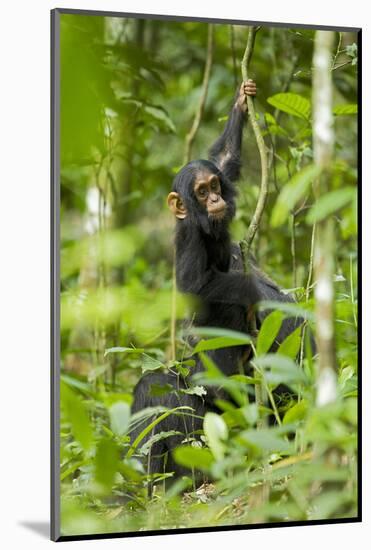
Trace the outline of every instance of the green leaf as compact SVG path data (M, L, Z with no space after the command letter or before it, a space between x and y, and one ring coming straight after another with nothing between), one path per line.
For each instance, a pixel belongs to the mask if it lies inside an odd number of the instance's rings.
M142 372L144 373L148 371L152 371L160 369L166 367L163 363L156 359L146 354L143 354Z
M175 133L176 129L173 122L165 110L161 106L144 105L143 110L152 118L156 121L163 123L165 127L173 133Z
M71 425L71 431L76 441L78 441L85 450L87 450L93 445L93 431L87 411L86 407L81 398L63 382L61 382L61 407L68 421Z
M353 187L348 186L348 187L330 192L320 197L313 207L309 211L306 217L306 223L311 224L320 221L344 207L356 197L356 189Z
M96 398L104 403L107 408L111 407L114 404L118 402L124 402L131 406L132 400L133 402L133 397L132 393L124 393L120 392L116 393L107 393L103 388L102 392L97 393Z
M259 412L257 403L252 403L246 406L239 409L243 415L246 421L249 425L254 425L257 421L259 417Z
M173 391L175 389L174 388L171 384L167 383L165 384L151 384L150 387L149 395L152 396L157 396L157 397L165 395Z
M105 351L104 356L105 358L108 354L115 353L125 353L129 354L142 353L145 351L143 348L120 347L111 347L113 348L107 348Z
M276 120L273 115L270 114L272 113L267 112L264 114L267 124L274 125L278 124L277 123Z
M351 45L347 45L345 48L347 56L348 55L351 57L355 57L357 56L357 52L358 48L357 47L357 43L352 43Z
M218 380L218 385L222 385L225 390L229 393L236 403L237 403L241 406L245 404L245 397L243 393L233 384L233 380L225 376L215 363L208 355L203 352L200 352L200 357L205 368L206 373L207 383L209 384L214 380ZM197 373L194 377L199 383L199 378L200 376L202 381L202 373Z
M266 112L264 115L266 124L267 124L268 128L268 133L272 135L282 135L286 137L288 135L287 131L278 124L276 120L270 113Z
M310 101L306 98L298 94L290 93L280 93L272 96L267 99L268 103L274 107L284 112L301 118L306 120L310 120L311 106Z
M314 314L310 311L301 306L305 304L300 304L289 302L282 302L270 300L265 300L259 303L259 310L271 309L278 310L282 311L285 315L285 317L300 317L304 320L310 320L314 321Z
M277 353L291 358L292 359L296 358L300 348L301 342L301 327L296 328L291 334L289 334L286 338L281 344L279 348Z
M344 388L347 381L351 379L355 373L354 370L355 369L351 366L347 366L342 369L340 374L339 377L339 387Z
M120 436L124 435L127 431L129 427L130 419L130 406L127 402L120 401L113 404L109 409L111 430L117 435Z
M119 463L119 451L117 445L113 439L101 439L98 443L96 453L94 464L95 464L95 480L104 487L107 491L111 490L114 480L115 475L118 469Z
M310 164L302 169L301 171L296 173L282 189L273 209L271 220L271 224L273 227L277 227L283 224L298 201L304 197L313 181L319 175L320 171L319 167L313 164Z
M303 371L292 359L276 354L267 354L256 358L252 361L256 366L263 369L265 378L269 384L275 385L276 384L288 384L304 382L307 380Z
M211 327L193 327L189 332L192 334L204 337L222 337L229 338L237 340L240 340L242 344L247 344L251 342L251 338L245 333L228 329L223 328Z
M225 450L225 446L224 442L228 436L228 430L227 426L225 422L221 416L215 413L211 412L207 412L204 419L204 432L207 438L208 444L214 456L218 460L224 459Z
M178 435L184 435L180 432L175 430L169 430L171 431L163 432L163 431L155 434L148 439L142 446L140 450L140 454L144 456L148 454L151 448L156 442L161 441L170 437Z
M347 491L329 490L313 498L313 507L309 516L308 519L313 520L333 518L341 515L343 510L353 504L352 499L352 494Z
M192 386L192 387L185 389L178 390L182 393L190 395L196 395L200 397L201 397L207 394L207 393L206 389L202 386Z
M287 410L284 416L283 420L283 424L288 424L296 422L305 418L308 408L308 402L303 399L297 403Z
M273 429L262 428L258 430L248 430L244 431L239 435L239 439L246 444L251 451L256 454L272 454L273 452L286 453L293 449L291 444L281 438L283 437Z
M88 383L80 381L82 380L77 379L72 376L65 374L61 374L60 378L65 384L69 386L73 389L77 389L81 391L81 392L85 394L89 395L93 394L91 385Z
M346 115L350 115L357 114L358 112L358 108L357 104L338 104L340 105L336 105L333 109L333 114L337 116Z
M208 378L224 378L225 376L212 359L206 354L202 352L200 352L200 357L203 363Z
M213 462L213 457L211 453L208 449L198 447L188 446L182 446L176 448L173 452L173 456L176 462L181 465L193 469L201 470L207 472L208 472Z
M257 344L257 355L261 355L267 352L273 344L276 337L282 325L283 315L281 311L274 311L268 315L263 322L258 335Z
M147 434L151 432L155 426L162 422L165 419L172 414L175 414L179 411L186 411L193 412L192 407L186 406L181 406L168 410L162 414L145 427L139 434L131 445L127 453L127 458L130 458L134 453L140 442L145 438ZM145 409L143 412L145 413Z
M242 337L235 338L233 337L219 337L206 340L199 341L193 351L193 354L203 351L215 350L229 347L245 345L251 343L251 339L247 334Z

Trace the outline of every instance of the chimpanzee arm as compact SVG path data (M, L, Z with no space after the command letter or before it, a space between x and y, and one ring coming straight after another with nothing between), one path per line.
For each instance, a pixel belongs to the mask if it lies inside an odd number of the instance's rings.
M235 181L239 178L241 165L241 155L242 133L247 111L246 96L256 96L256 84L252 79L242 83L236 94L234 104L223 132L211 148L209 152L209 158L221 171L229 180Z
M235 181L240 177L241 161L241 155L242 133L245 120L246 114L242 106L236 101L233 106L223 132L210 149L209 154L209 158L230 181Z
M207 301L216 303L240 305L248 307L256 304L260 299L259 293L253 277L248 274L242 274L235 272L221 272L213 269L206 273L205 281L202 287L196 293Z
M207 255L206 251L197 240L197 235L187 237L187 239L177 246L177 286L182 292L189 293L198 296L206 301L211 302L249 306L255 304L259 299L258 289L252 276L236 272L222 272L213 267L207 266Z

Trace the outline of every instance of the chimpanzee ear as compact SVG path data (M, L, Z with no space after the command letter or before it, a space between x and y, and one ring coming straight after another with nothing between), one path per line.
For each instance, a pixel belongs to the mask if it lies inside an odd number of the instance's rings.
M174 192L170 192L168 196L167 201L169 207L173 214L179 219L185 219L187 215L187 211L178 193Z

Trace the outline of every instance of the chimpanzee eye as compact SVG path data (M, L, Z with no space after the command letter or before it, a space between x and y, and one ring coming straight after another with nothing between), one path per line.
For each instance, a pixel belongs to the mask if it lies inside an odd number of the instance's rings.
M198 190L200 191L198 191L200 196L202 197L206 196L206 194L207 192L205 187L203 187Z

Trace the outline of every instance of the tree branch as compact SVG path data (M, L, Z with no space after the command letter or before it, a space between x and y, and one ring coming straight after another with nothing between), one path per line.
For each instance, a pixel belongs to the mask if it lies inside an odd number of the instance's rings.
M252 126L260 155L261 167L261 179L259 196L255 211L251 221L244 240L240 244L244 260L245 269L247 270L248 253L251 247L252 242L259 226L265 206L268 193L268 163L265 143L259 126L256 117L254 103L252 97L246 96L249 118ZM253 52L256 34L260 27L251 27L248 36L247 44L241 64L243 82L248 80L248 75L249 65Z
M186 164L190 161L191 157L192 146L201 121L206 101L211 71L213 52L213 24L208 24L208 34L207 49L206 60L203 79L201 95L197 111L194 118L191 128L186 137L185 144L184 164Z

